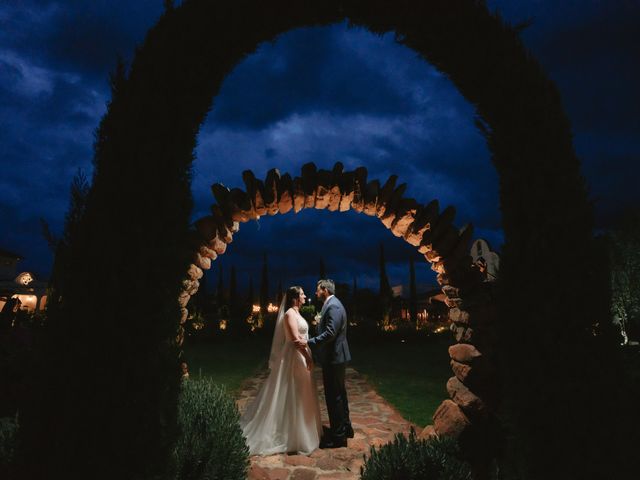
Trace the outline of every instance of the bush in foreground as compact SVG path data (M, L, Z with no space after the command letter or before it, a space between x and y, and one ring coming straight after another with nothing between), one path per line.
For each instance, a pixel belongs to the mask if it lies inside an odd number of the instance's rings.
M3 418L0 418L0 474L4 475L9 470L14 458L16 439L18 427L17 419L12 417L7 417Z
M378 448L372 447L369 456L361 470L361 480L468 480L472 478L469 465L461 459L459 448L455 440L447 438L434 438L427 440L421 440L416 438L415 430L412 429L408 438L402 434L397 434L394 441Z
M239 425L239 413L233 399L228 396L223 387L215 384L209 379L184 380L179 400L178 419L180 434L174 453L176 480L194 480L207 479L242 480L246 478L249 461L249 451Z

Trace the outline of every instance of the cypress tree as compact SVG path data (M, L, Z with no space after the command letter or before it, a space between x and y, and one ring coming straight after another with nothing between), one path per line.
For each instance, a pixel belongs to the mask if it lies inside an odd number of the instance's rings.
M251 276L249 276L248 287L247 303L250 311L252 310L254 301L254 297L253 280Z
M280 305L283 299L284 295L282 284L281 280L280 279L278 286L278 290L276 304L278 306Z
M231 269L229 285L229 309L231 318L235 319L237 312L237 292L236 275L236 271L235 266L232 266Z
M217 296L217 305L219 309L225 305L226 301L224 288L223 271L223 267L221 263L219 265L219 272L218 283L216 292Z
M384 247L381 241L380 245L379 262L380 285L379 290L380 311L381 319L384 323L388 321L391 308L392 292L386 270L384 251Z
M417 323L417 294L415 272L415 268L413 256L410 260L410 292L409 307L410 317L412 322Z
M320 259L320 265L319 278L322 279L326 279L326 270L324 261L322 257Z
M263 257L263 261L261 282L260 289L260 306L261 312L264 316L267 312L267 309L269 301L268 272L267 255L265 251Z

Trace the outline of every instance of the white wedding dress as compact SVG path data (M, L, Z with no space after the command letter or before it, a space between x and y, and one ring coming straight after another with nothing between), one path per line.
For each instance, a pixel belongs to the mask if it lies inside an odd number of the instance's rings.
M269 455L277 453L295 452L307 455L318 448L322 431L319 403L316 384L313 372L308 370L305 357L297 350L288 331L285 327L283 319L284 313L282 304L276 325L269 364L270 368L269 376L261 386L255 399L247 408L240 421L251 455ZM307 339L309 327L305 319L294 310L291 310L297 318L299 335Z

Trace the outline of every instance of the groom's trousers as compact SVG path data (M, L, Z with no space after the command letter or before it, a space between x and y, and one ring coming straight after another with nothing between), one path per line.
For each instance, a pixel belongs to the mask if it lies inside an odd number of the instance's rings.
M329 418L332 437L345 438L351 426L347 394L345 383L345 377L346 363L328 364L322 366L323 376L323 383L325 391L325 396Z

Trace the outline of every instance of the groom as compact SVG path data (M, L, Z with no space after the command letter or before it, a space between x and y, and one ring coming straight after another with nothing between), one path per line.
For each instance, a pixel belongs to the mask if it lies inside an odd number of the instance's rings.
M297 346L302 349L307 343L312 350L315 359L322 367L325 396L330 423L330 431L324 435L320 443L320 448L332 448L345 447L347 443L347 437L353 438L354 434L350 420L347 394L345 384L345 374L346 364L351 358L346 336L347 324L346 312L342 304L335 295L335 285L332 279L320 279L317 284L316 297L324 302L321 310L317 336L310 338L307 342L299 341Z

